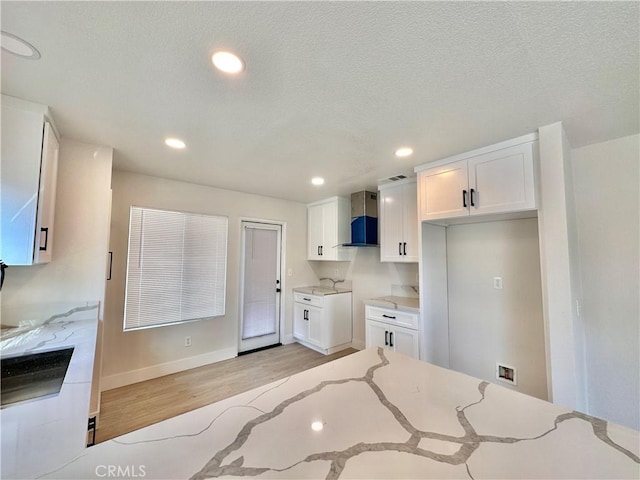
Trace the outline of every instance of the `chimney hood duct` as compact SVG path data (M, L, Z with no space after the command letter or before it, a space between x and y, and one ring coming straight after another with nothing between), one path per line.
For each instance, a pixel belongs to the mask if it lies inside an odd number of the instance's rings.
M347 247L378 247L378 211L377 192L363 191L351 193L351 243L341 245Z

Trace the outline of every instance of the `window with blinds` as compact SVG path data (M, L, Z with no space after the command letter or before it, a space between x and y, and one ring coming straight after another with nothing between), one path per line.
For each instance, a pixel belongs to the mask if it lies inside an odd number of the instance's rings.
M225 307L228 217L203 215L161 210L131 206L130 220L124 326L124 331L172 324L224 315Z

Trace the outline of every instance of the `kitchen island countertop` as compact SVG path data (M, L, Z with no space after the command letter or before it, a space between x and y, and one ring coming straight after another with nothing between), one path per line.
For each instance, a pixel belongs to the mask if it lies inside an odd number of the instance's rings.
M75 479L105 478L110 468L121 477L143 477L151 479L262 478L278 479L361 478L476 478L638 478L640 472L639 435L637 431L598 419L456 372L418 361L388 350L371 348L125 435L86 450L73 461L58 468L42 478Z

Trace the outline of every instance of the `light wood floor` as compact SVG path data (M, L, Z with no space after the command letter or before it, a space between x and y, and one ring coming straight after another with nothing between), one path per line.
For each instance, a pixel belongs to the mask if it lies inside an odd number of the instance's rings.
M309 349L297 343L291 344L249 354L228 360L190 370L103 392L101 396L101 407L96 435L96 443L101 442L241 393L350 354L358 351L351 348L326 356Z

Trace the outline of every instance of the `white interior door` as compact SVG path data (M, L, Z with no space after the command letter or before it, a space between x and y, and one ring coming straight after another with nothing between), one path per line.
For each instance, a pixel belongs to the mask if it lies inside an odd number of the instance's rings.
M243 257L242 262L242 292L240 338L239 352L244 352L280 343L280 317L281 307L280 303L281 277L281 225L249 222L242 222Z

